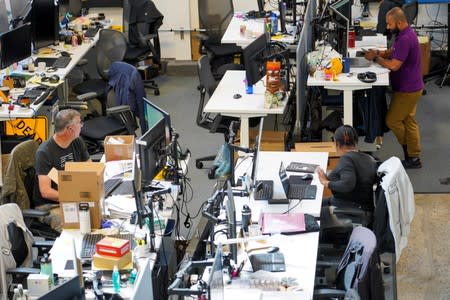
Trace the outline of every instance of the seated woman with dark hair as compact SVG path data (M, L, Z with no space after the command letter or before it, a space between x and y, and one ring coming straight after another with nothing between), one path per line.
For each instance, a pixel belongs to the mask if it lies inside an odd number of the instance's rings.
M374 207L373 200L373 186L376 180L377 164L376 160L368 154L358 151L356 147L358 139L358 135L355 129L348 125L343 125L336 130L334 134L334 138L336 146L336 151L340 158L338 164L328 175L319 167L316 171L320 181L324 186L330 189L333 195L329 198L324 199L322 205L324 209L322 208L321 221L328 222L326 212L330 210L326 206L360 208L366 211L373 211Z

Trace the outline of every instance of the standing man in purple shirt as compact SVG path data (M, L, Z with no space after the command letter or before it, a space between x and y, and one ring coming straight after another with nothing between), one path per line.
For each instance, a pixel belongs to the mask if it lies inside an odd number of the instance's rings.
M420 158L421 148L419 127L415 118L416 108L424 87L421 70L421 62L420 49L418 39L415 33L409 25L401 8L396 7L390 10L386 15L387 29L396 34L396 36L393 46L385 51L373 50L368 51L365 55L366 59L371 60L390 70L390 77L393 93L388 111L386 117L386 124L392 131L395 135L398 141L403 147L405 158L402 162L405 168L421 168L422 164Z

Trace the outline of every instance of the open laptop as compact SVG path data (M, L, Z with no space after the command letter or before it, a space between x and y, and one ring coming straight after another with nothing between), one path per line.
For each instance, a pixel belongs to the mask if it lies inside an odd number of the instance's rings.
M288 199L315 199L317 190L317 185L312 185L308 183L301 183L301 176L291 176L289 177L284 166L283 162L280 162L279 175L283 188ZM280 199L274 199L271 201L277 201ZM268 203L275 204L270 202Z

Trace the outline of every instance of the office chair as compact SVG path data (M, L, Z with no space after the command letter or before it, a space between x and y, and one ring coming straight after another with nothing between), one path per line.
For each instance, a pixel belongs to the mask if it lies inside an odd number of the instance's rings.
M142 133L146 130L147 126L144 119L143 104L143 97L145 97L145 91L142 80L135 67L123 62L114 62L111 66L109 72L109 89L107 97L107 115L85 120L82 128L80 134L87 146L90 154L103 153L104 148L103 143L105 137L111 135L118 135L123 134L130 135L134 135L138 125L136 118L138 114ZM90 97L96 97L91 93Z
M316 284L313 297L315 299L372 299L383 300L385 296L377 248L377 241L373 232L369 229L360 226L355 228L354 227L345 251L340 260L337 264L332 261L326 261L318 260L316 270ZM326 272L327 268L333 268L336 272ZM319 260L321 256L319 248Z
M129 5L128 12L124 9L124 20L128 20L128 42L127 49L125 54L124 61L134 65L151 57L153 63L151 67L144 77L144 86L154 90L154 95L159 95L160 93L158 85L151 78L156 77L160 68L161 70L161 53L158 29L163 23L163 19L164 17L152 1L146 0L129 0L128 5ZM157 70L152 67L157 65Z
M199 18L201 28L206 30L205 34L200 34L200 53L208 55L214 76L217 79L221 79L227 70L242 70L245 68L240 64L235 64L234 61L235 56L241 56L243 49L235 44L222 44L221 39L227 28L234 14L233 0L225 0L221 1L211 0L198 0Z
M74 86L72 90L78 95L77 100L85 103L96 98L101 104L101 114L106 117L107 96L109 88L108 85L108 71L112 63L116 61L122 61L125 55L127 47L127 43L123 34L119 31L108 29L102 29L99 34L99 39L96 45L97 52L96 55L96 59L97 71L101 78L93 79L89 79ZM92 97L92 93L95 93L96 97Z
M413 1L406 3L404 3L401 8L403 10L407 20L408 24L413 24L415 19L416 19L418 12L418 5L417 1Z
M227 143L228 139L227 137L230 123L233 121L239 121L239 118L228 117L217 114L205 113L203 110L205 105L206 95L207 93L210 98L218 85L212 73L209 57L206 55L202 55L198 61L198 70L200 95L200 99L197 111L196 122L198 126L209 130L209 132L214 133L218 132L224 134L225 140ZM210 155L205 157L196 158L196 167L200 169L203 168L203 161L213 161L217 155Z
M9 288L11 284L23 283L29 274L36 274L40 273L40 268L31 268L38 265L33 262L33 254L32 247L38 247L38 258L42 257L43 253L48 253L54 242L44 241L35 241L32 234L25 224L20 207L15 203L9 203L0 206L0 234L2 237L0 240L0 246L2 250L2 254L0 257L0 299L12 299L12 295L8 295Z
M16 203L22 211L26 226L30 229L34 236L39 236L48 239L55 239L59 236L59 232L55 230L48 224L41 222L41 218L46 217L50 214L50 208L44 208L36 209L33 200L35 198L37 186L35 170L35 154L39 145L35 140L30 139L15 146L11 152L1 196L1 204L12 203Z

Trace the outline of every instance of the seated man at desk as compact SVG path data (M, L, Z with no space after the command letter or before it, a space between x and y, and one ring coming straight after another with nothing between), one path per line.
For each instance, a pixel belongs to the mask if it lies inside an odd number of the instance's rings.
M72 109L65 109L58 112L55 118L55 132L53 136L40 145L36 153L36 166L37 186L35 199L34 201L36 206L49 203L57 203L59 198L58 191L55 184L51 180L48 174L52 168L59 170L64 170L66 161L86 161L90 160L89 154L83 140L79 137L81 128L83 125L79 111Z
M316 169L320 181L324 187L329 188L334 196L324 199L322 204L323 208L321 212L321 225L330 222L330 206L343 207L362 208L363 210L371 212L374 208L373 203L373 186L376 179L377 163L373 157L365 153L360 152L355 148L358 140L358 135L355 129L348 125L343 125L336 130L334 134L334 138L336 146L336 152L340 157L338 164L328 175L319 167Z

